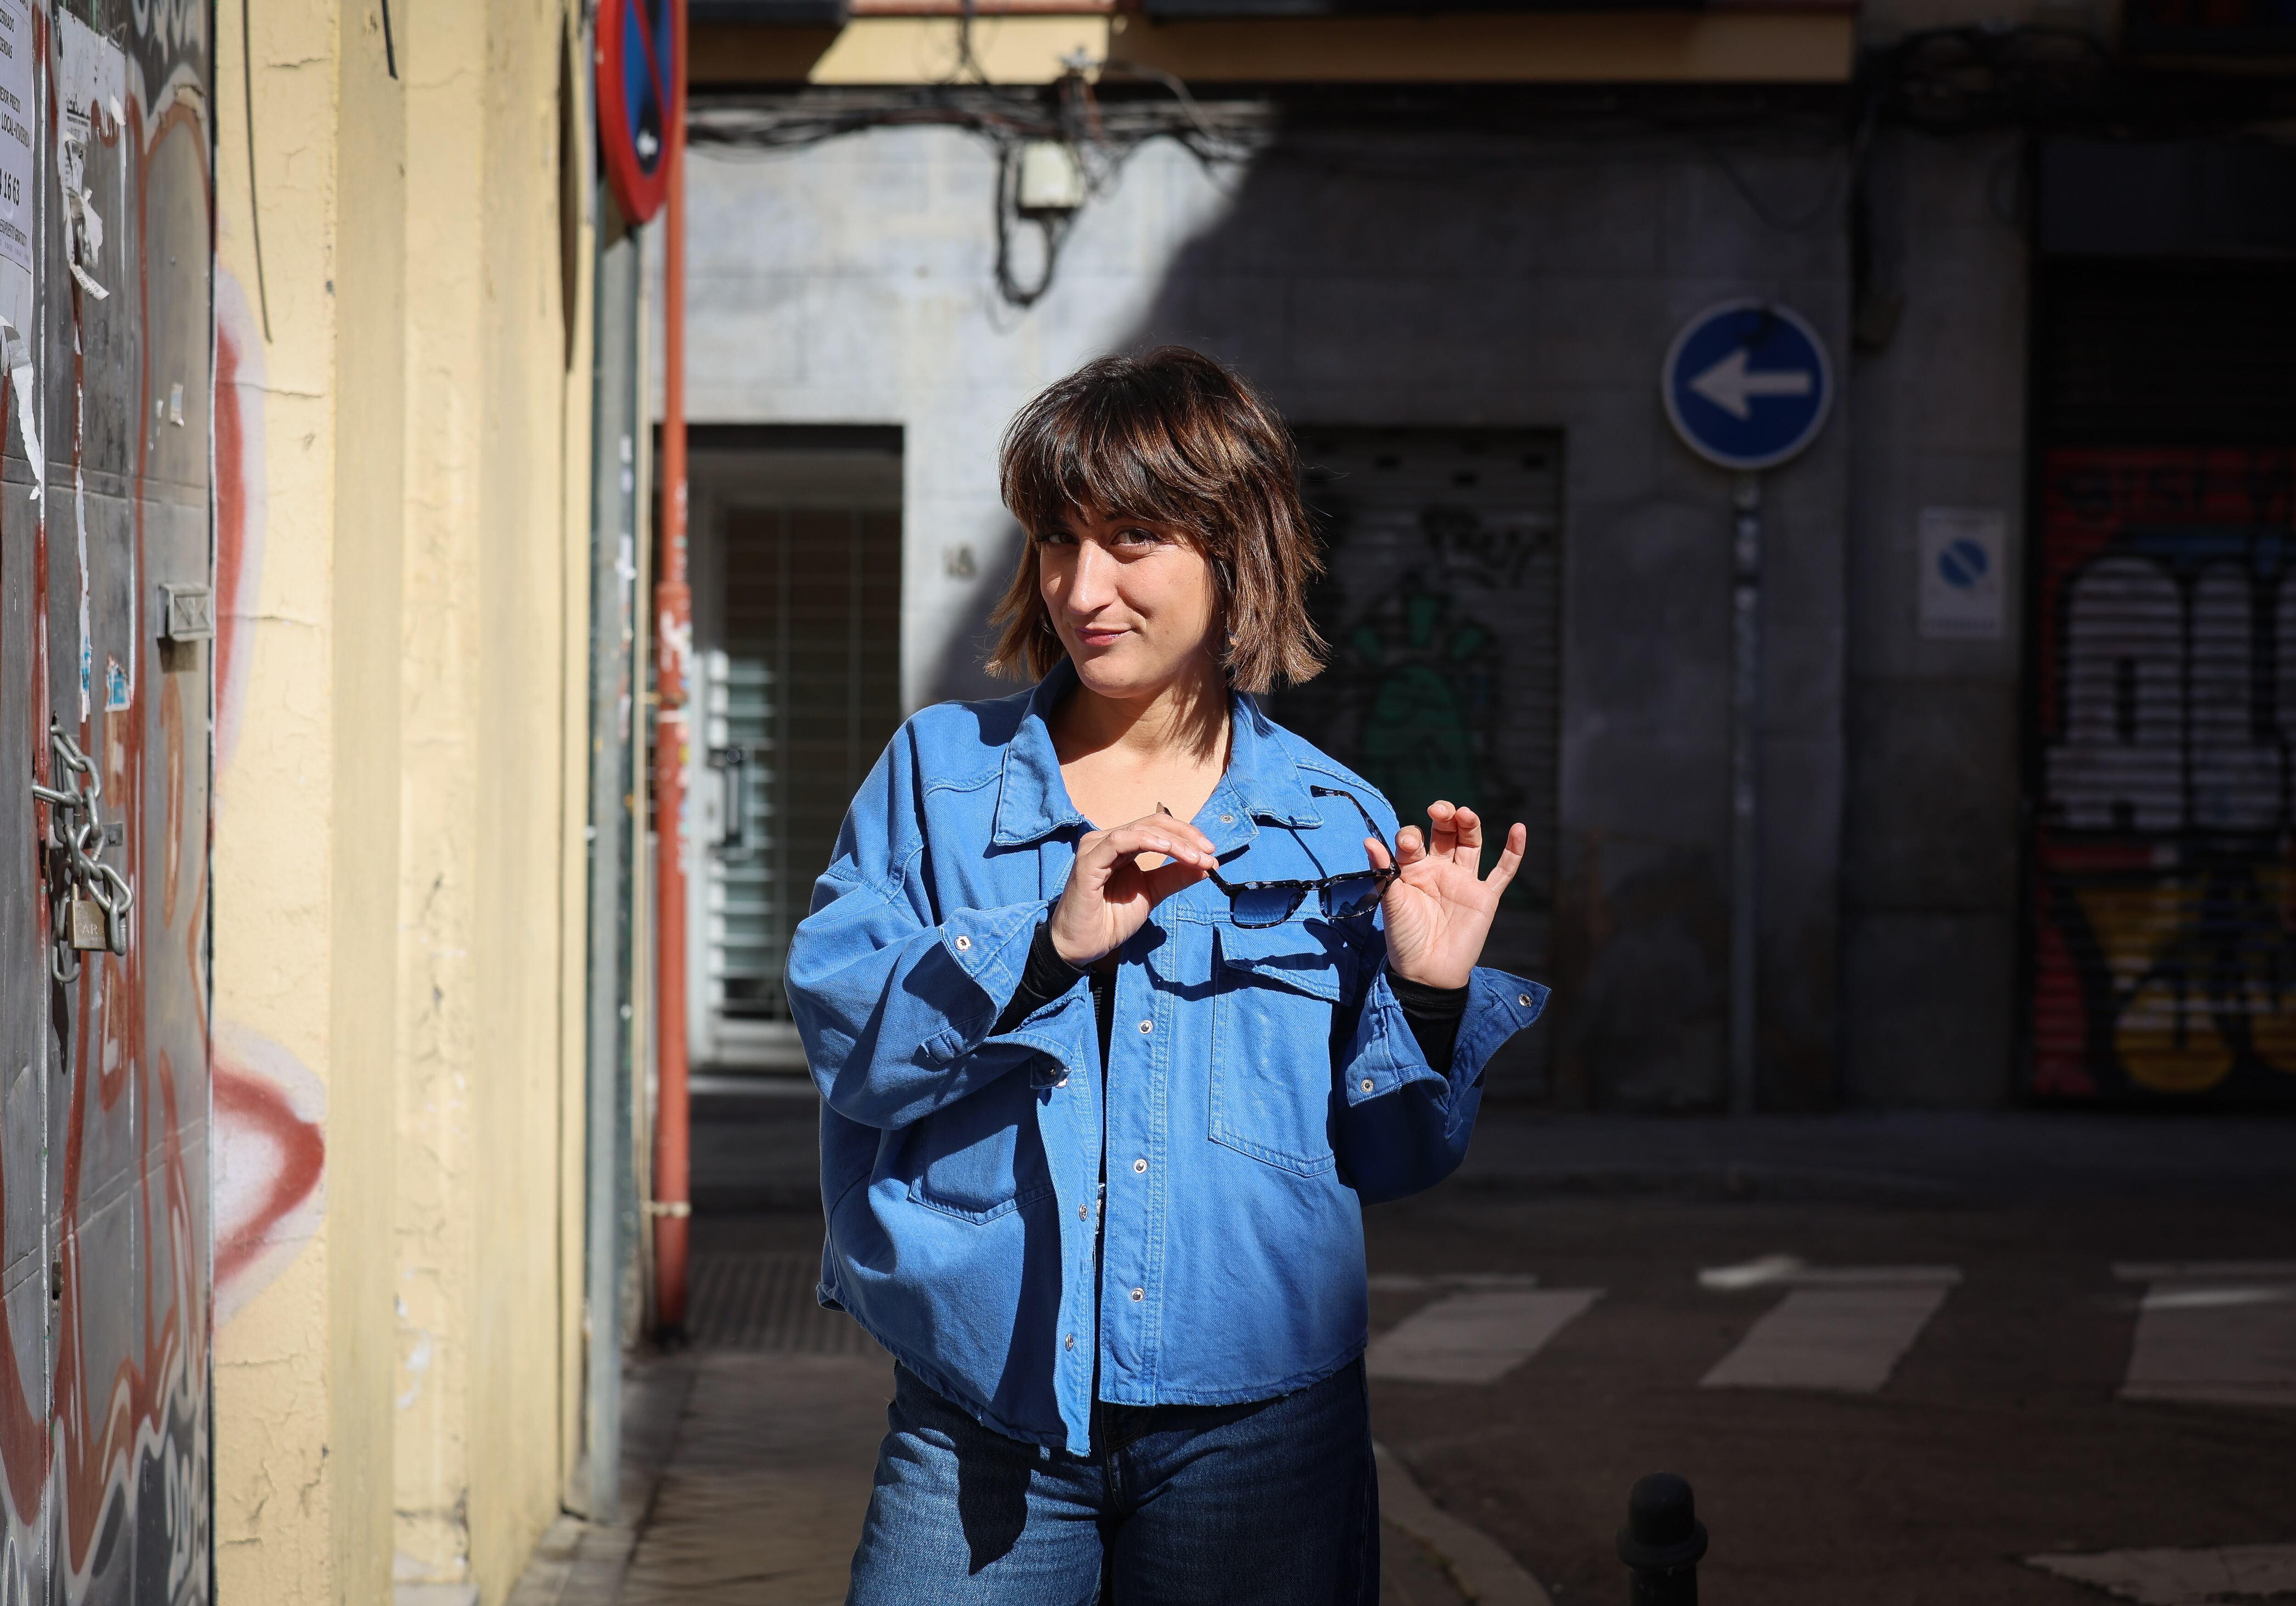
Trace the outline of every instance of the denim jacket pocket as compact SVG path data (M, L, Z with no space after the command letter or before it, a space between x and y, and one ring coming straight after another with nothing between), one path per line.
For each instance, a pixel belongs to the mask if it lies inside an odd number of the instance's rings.
M1052 1195L1053 1186L1035 1115L1034 1096L1023 1077L1009 1076L912 1125L898 1164L909 1181L908 1196L914 1203L973 1223L987 1223Z
M1270 1165L1307 1176L1327 1172L1335 1165L1330 1130L1332 1092L1330 1051L1333 1012L1344 993L1346 955L1335 939L1322 942L1301 922L1267 929L1218 927L1210 1077L1210 1135L1213 1141Z

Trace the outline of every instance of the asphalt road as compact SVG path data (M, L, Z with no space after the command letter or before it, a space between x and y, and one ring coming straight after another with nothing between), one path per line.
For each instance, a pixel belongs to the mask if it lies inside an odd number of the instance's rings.
M2162 1547L2296 1546L2296 1121L2005 1116L1650 1122L1499 1116L1489 1121L1463 1176L1423 1198L1368 1212L1375 1433L1440 1507L1496 1539L1561 1602L1620 1600L1627 1582L1612 1545L1635 1479L1664 1469L1689 1478L1712 1538L1700 1587L1707 1606L2104 1602L2108 1596L2029 1560ZM792 1246L818 1230L802 1211L811 1113L800 1101L745 1099L706 1103L697 1141L698 1250ZM2293 1582L2241 1600L2296 1602Z
M1371 1213L1369 1260L1375 1275L1435 1285L1375 1294L1375 1332L1456 1296L1441 1274L1535 1277L1538 1288L1603 1291L1535 1353L1489 1382L1375 1381L1375 1430L1439 1503L1480 1527L1521 1560L1558 1602L1619 1599L1624 1584L1613 1542L1635 1479L1661 1470L1690 1479L1712 1542L1700 1585L1708 1606L2097 1602L2104 1597L2024 1561L2040 1553L2296 1543L2296 1201L2279 1190L1879 1203L1863 1199L1511 1195L1456 1189ZM1701 1386L1797 1289L1776 1281L1729 1291L1700 1286L1700 1270L1745 1266L1779 1255L1820 1268L1957 1268L1877 1389L1794 1386L1794 1371L1825 1372L1828 1348L1856 1348L1854 1322L1788 1346L1767 1386ZM2116 1263L2264 1262L2222 1275L2195 1269L2191 1307L2159 1313L2188 1326L2188 1370L2237 1372L2276 1405L2122 1398L2152 1284L2115 1276Z

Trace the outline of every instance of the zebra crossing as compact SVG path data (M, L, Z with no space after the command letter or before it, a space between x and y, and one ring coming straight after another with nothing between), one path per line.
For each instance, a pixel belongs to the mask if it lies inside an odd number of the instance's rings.
M1964 1279L1959 1266L1931 1265L1815 1266L1783 1255L1701 1271L1697 1285L1719 1300L1777 1296L1698 1381L1701 1388L1869 1394L1882 1389ZM2120 1397L2247 1407L2296 1407L2296 1261L2121 1263L2111 1267L2116 1282L2133 1289L2136 1320ZM1374 1292L1434 1295L1374 1340L1365 1357L1370 1376L1382 1380L1474 1387L1492 1385L1525 1366L1605 1297L1602 1287L1544 1288L1534 1276L1374 1277Z

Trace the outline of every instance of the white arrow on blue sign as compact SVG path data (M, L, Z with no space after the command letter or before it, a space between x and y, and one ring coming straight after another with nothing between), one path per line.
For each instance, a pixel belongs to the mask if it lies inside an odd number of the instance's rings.
M1669 419L1689 448L1720 466L1746 471L1775 466L1804 450L1823 426L1832 402L1833 381L1824 346L1805 320L1788 307L1742 299L1710 307L1685 324L1669 350L1661 376L1661 395Z

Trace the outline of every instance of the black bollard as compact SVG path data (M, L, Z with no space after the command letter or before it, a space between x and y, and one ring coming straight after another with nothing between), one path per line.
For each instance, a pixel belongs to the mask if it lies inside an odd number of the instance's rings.
M1695 1518L1693 1491L1687 1480L1672 1473L1655 1473L1639 1479L1630 1493L1628 1526L1620 1531L1616 1544L1620 1560L1631 1571L1628 1606L1695 1606L1697 1600L1696 1564L1708 1549L1708 1531Z

